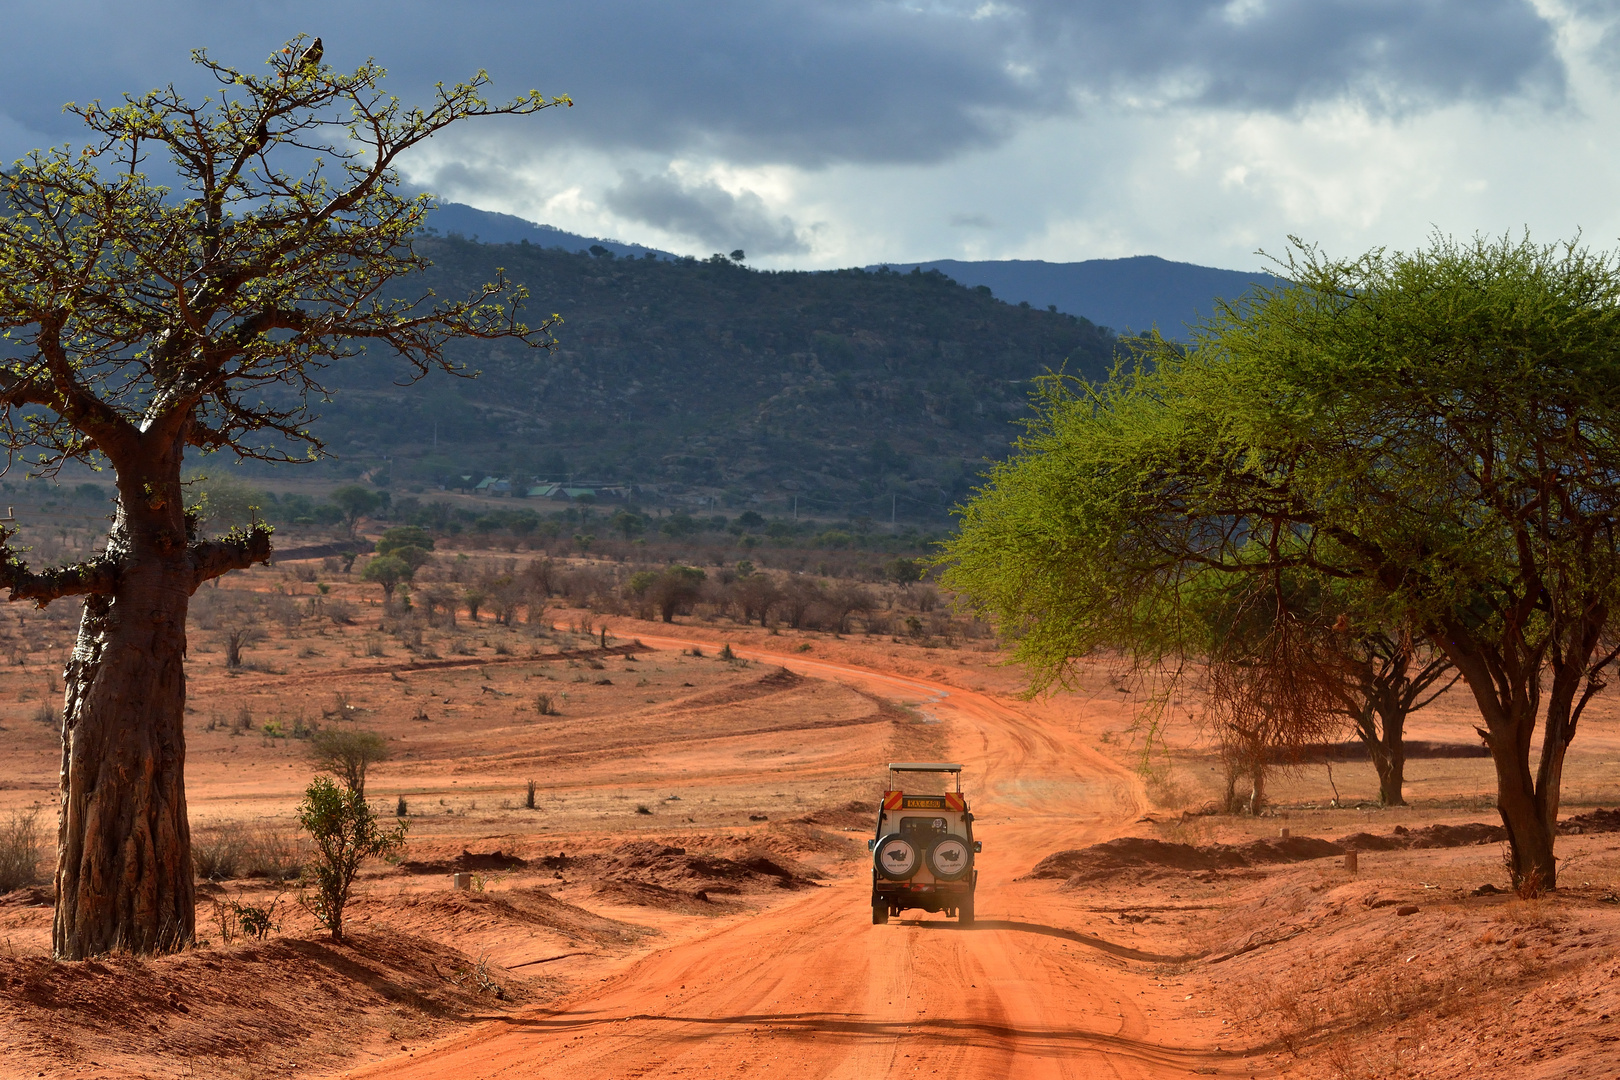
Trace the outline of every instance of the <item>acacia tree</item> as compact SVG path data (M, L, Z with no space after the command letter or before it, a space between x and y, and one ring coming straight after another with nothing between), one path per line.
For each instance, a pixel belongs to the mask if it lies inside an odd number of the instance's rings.
M1403 729L1408 716L1432 703L1460 678L1446 655L1414 637L1409 626L1393 630L1380 627L1365 629L1345 628L1346 643L1336 655L1316 662L1324 686L1368 752L1379 780L1381 805L1392 806L1407 805L1403 793L1406 756Z
M65 674L64 743L54 951L75 959L118 948L147 953L181 947L194 937L194 899L183 774L184 651L188 598L202 582L269 558L271 530L259 524L204 539L183 500L180 468L188 450L284 461L318 457L322 443L307 429L311 403L325 397L321 370L374 344L397 351L417 378L436 368L456 372L442 348L453 337L509 338L548 347L552 319L532 329L518 318L524 292L499 278L466 300L390 299L389 282L427 264L411 247L430 204L397 193L399 156L454 123L477 116L530 114L568 101L532 94L494 105L480 95L488 76L438 89L431 105L410 109L380 90L384 70L369 60L350 73L319 64L298 39L269 59L264 74L239 71L196 51L192 58L219 83L216 92L192 102L171 86L109 105L68 106L92 133L83 151L36 150L3 176L6 205L0 220L0 400L6 407L1 436L12 455L35 455L34 468L49 473L70 458L112 467L118 505L103 554L77 565L31 570L0 534L0 580L15 601L86 597L79 637ZM140 169L152 153L166 155L176 188L156 186Z
M1557 886L1554 846L1563 762L1584 708L1603 686L1618 655L1612 619L1620 598L1620 260L1570 244L1550 247L1507 240L1458 244L1442 238L1420 252L1335 261L1298 246L1282 272L1289 283L1222 310L1188 349L1152 342L1144 364L1095 389L1051 396L1018 453L967 508L948 581L1020 639L1018 652L1051 682L1079 650L1112 640L1158 641L1174 635L1174 625L1154 625L1188 581L1204 573L1249 575L1298 570L1356 584L1418 630L1460 673L1480 709L1478 731L1493 755L1514 883L1524 893Z

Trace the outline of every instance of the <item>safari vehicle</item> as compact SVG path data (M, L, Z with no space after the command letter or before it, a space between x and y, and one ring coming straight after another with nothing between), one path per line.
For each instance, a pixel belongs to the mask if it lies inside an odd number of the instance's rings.
M974 921L974 894L977 875L973 857L983 846L972 838L973 816L962 793L960 763L889 763L889 781L879 811L875 837L868 843L873 856L872 922L880 925L909 907L955 916L962 925ZM954 773L956 790L942 794L915 794L902 791L903 773Z

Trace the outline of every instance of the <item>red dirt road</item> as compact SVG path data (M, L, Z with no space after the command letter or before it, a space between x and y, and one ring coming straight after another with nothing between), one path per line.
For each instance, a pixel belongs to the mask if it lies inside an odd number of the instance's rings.
M983 840L975 926L964 930L942 916L913 911L885 926L870 926L866 876L845 877L736 923L654 953L590 989L541 1009L483 1024L446 1040L344 1075L405 1080L560 1077L575 1079L738 1076L791 1068L795 1075L836 1078L910 1077L936 1073L968 1078L1149 1078L1227 1072L1241 1063L1214 1050L1218 1021L1177 1017L1182 996L1120 966L1120 958L1154 959L1104 941L1072 908L1058 914L1040 900L1045 893L1012 881L1048 853L1105 839L1141 815L1147 803L1134 778L1031 709L941 684L818 660L751 653L809 676L839 680L915 705L944 724L954 758L966 764L966 787L977 811L976 835ZM692 642L643 637L654 648L680 648Z

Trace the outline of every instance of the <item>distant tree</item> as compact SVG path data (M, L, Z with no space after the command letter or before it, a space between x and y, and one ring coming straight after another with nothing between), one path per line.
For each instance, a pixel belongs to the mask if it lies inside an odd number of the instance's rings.
M408 561L396 554L371 557L364 567L361 577L364 582L378 584L383 590L385 602L391 602L397 587L402 583L410 580L414 572L413 568ZM402 550L421 551L411 548Z
M789 578L781 591L780 608L790 628L798 629L802 627L811 608L824 599L824 591L819 580L802 575L794 575Z
M511 626L525 599L526 590L513 575L498 575L487 578L482 584L488 596L489 604L497 624Z
M263 509L270 497L261 489L223 471L207 474L196 472L185 483L190 485L198 527L227 531L233 529L246 529L265 519Z
M381 555L393 554L401 548L413 547L425 552L432 552L435 546L434 541L425 529L414 525L406 525L389 528L383 533L376 546L376 554Z
M627 540L632 539L646 530L646 518L642 515L622 508L617 510L609 520L609 526Z
M1326 686L1333 695L1336 708L1348 719L1355 734L1368 751L1379 780L1381 805L1404 806L1405 724L1410 714L1428 706L1460 678L1447 655L1428 645L1412 627L1352 624L1339 631L1344 643L1331 655L1317 662L1322 668Z
M329 496L330 501L343 511L345 523L351 536L355 534L358 522L363 517L376 511L383 504L378 494L367 488L359 485L344 485L332 491Z
M436 625L435 611L442 611L450 627L455 626L459 600L457 593L446 585L434 584L420 594L423 602L427 609L430 623Z
M920 581L928 569L927 561L918 559L898 558L886 563L884 569L885 574L890 580L903 585Z
M228 670L234 671L240 668L242 663L241 654L243 649L264 639L266 635L264 627L256 622L245 624L240 624L227 627L225 632L226 664Z
M89 146L34 151L0 177L0 325L8 344L0 364L0 444L49 474L70 458L110 465L119 502L103 553L77 565L33 572L0 533L0 582L16 601L86 596L79 640L68 663L54 952L67 960L118 949L141 954L182 948L195 934L195 900L184 784L184 656L188 598L201 583L270 558L271 530L263 526L205 539L188 507L180 476L188 451L287 461L319 456L309 407L327 397L321 369L370 345L397 350L417 373L458 366L443 355L444 342L460 335L547 344L546 325L533 331L515 318L522 293L499 280L465 300L418 304L384 300L390 281L426 265L412 248L430 204L398 195L396 165L413 147L470 116L531 113L560 103L532 94L495 106L479 97L486 78L439 87L427 108L408 108L379 87L384 70L369 61L351 73L300 62L301 39L271 57L263 74L239 71L192 53L217 88L207 98L190 102L172 85L113 104L68 105L91 132ZM144 161L164 158L161 186L139 171Z
M695 519L689 514L683 511L678 511L665 518L660 524L659 531L664 535L674 539L683 539L693 535L699 531L700 527Z
M782 594L771 577L763 573L751 573L738 579L734 588L734 595L737 603L742 610L745 623L756 618L762 627L767 625L771 611L780 603Z
M630 592L643 600L651 609L656 610L664 622L669 623L680 609L693 603L700 597L706 576L703 571L690 567L675 565L656 572L644 570L632 576L628 583Z
M462 594L462 601L467 607L469 619L474 622L478 622L480 609L488 598L488 594L482 585L473 585L464 590Z
M740 263L744 261L746 257L744 249L735 249L730 254L730 259L734 262Z
M316 732L307 745L307 754L318 768L332 773L342 779L348 789L363 798L368 769L371 765L388 759L392 755L384 737L372 731L325 727Z
M845 582L827 592L825 600L830 606L837 620L837 631L841 634L849 633L849 619L852 614L859 613L864 617L869 615L877 606L877 600L868 589L855 584Z

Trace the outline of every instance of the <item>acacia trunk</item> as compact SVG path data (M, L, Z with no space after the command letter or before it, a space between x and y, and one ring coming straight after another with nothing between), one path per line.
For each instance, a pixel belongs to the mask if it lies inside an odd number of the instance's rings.
M115 593L87 597L77 642L66 668L54 951L62 959L80 959L116 950L143 953L174 951L191 943L195 929L195 898L184 782L185 621L195 576L186 556L185 518L176 504L150 508L151 498L131 500L121 484L120 507L108 540L108 553L120 566ZM171 487L156 487L179 494L177 461Z
M1557 867L1555 855L1555 829L1548 825L1543 800L1535 789L1526 761L1522 757L1511 760L1492 746L1492 754L1498 777L1498 810L1509 835L1509 867L1514 888L1530 895L1557 888Z
M1406 802L1403 795L1405 754L1404 747L1404 714L1397 710L1381 711L1381 724L1373 724L1374 706L1369 705L1363 722L1358 725L1358 731L1368 749L1379 780L1381 804L1387 806L1405 806Z

